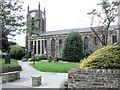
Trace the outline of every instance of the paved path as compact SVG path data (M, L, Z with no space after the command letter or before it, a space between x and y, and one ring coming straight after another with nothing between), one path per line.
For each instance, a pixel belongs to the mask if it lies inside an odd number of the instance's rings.
M24 87L28 86L26 87L32 87L32 81L31 77L33 76L40 75L42 76L42 85L38 87L35 88L59 88L62 81L66 80L68 78L68 74L66 73L54 73L42 72L35 69L30 66L28 62L24 62L18 61L20 65L21 65L23 70L22 70L20 74L21 78L21 79L15 81L10 83L10 84L15 85L26 86Z

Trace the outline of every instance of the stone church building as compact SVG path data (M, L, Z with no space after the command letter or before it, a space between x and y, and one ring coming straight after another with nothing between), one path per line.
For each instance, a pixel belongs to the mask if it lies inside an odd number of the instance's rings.
M28 52L32 52L36 55L46 55L49 59L50 57L54 58L60 56L61 54L64 43L65 37L72 31L78 32L80 33L82 37L84 50L88 50L101 47L101 44L95 35L90 28L91 27L83 28L66 29L63 30L49 31L46 30L46 12L44 8L44 11L41 11L40 7L40 3L37 10L29 10L29 6L28 6L27 23L26 41L26 47ZM118 29L118 25L114 25L110 27L110 31L111 30L114 32L111 34L109 34L109 36L108 40L109 44L114 44L118 42L120 34L120 31Z

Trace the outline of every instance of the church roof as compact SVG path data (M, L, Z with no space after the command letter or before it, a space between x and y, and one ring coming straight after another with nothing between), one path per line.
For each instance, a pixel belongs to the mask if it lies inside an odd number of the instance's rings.
M81 28L67 29L62 30L50 31L44 32L39 35L41 36L54 35L67 34L71 32L71 31L78 32L83 32L81 33L86 32L91 32L92 31L90 27L86 27L88 28ZM118 25L111 25L110 27L110 31L111 29L114 30L118 28Z

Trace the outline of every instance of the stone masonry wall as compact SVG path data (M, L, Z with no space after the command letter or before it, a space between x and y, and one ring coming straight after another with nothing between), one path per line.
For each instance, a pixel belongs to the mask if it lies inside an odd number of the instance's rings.
M2 83L6 83L14 81L18 79L20 79L20 72L19 71L15 71L13 72L9 72L0 74L2 75Z
M0 74L3 73L11 72L16 71L22 71L22 67L20 66L8 66L6 67L0 67Z
M120 90L120 69L73 69L69 71L68 76L68 88L71 90L76 89L76 88L80 90L92 90L94 87L94 90L109 90L107 89L112 90Z

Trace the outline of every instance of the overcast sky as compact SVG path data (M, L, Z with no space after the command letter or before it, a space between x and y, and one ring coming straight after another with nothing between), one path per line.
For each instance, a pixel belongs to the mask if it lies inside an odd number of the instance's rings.
M44 10L44 6L46 10L46 30L48 31L59 30L66 29L75 28L90 27L90 23L91 21L90 16L87 15L87 13L92 11L95 7L96 9L96 3L99 3L100 0L20 0L24 2L23 8L26 10L27 10L27 7L29 3L30 10L38 9L38 5L40 1L41 9L42 10ZM16 38L16 41L19 45L24 46L25 46L25 36L23 33L22 35L18 35L14 38ZM23 13L25 14L24 15L28 14L27 13L27 11Z

